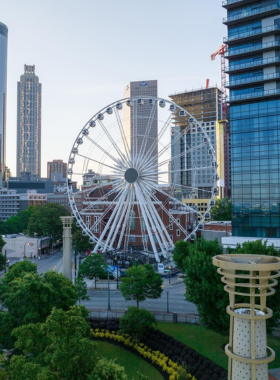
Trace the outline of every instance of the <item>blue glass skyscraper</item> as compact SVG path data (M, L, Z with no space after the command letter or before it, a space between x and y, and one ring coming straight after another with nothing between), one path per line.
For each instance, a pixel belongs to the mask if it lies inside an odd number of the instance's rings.
M6 149L6 113L7 91L7 48L8 32L8 28L4 24L0 22L0 183L4 176L5 171Z
M233 236L280 238L280 195L279 191L280 173L280 4L279 0L264 0L260 1L244 0L224 0L222 6L227 9L227 16L223 21L228 28L228 36L223 39L228 46L228 50L226 54L229 64L225 71L229 74L229 81L226 86L230 89L229 103L229 111L231 138L231 157L233 220Z

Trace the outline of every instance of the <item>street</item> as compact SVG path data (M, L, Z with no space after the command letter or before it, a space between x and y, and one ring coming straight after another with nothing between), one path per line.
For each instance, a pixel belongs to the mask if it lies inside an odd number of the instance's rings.
M185 286L184 283L182 283L171 285L165 285L161 298L154 300L153 299L142 302L140 302L140 306L152 311L167 311L167 295L166 290L170 291L169 292L169 308L170 312L184 313L189 314L197 314L196 306L193 304L185 301L184 292L185 294ZM99 309L106 309L108 305L108 291L104 290L89 290L88 293L90 300L81 302L88 308ZM114 290L110 292L110 299L111 309L126 309L128 305L136 306L136 302L130 301L125 301L119 291Z

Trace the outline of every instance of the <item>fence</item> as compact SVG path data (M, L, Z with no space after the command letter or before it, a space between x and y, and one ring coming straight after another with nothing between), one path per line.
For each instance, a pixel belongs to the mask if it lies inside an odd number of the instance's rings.
M195 324L199 324L199 316L194 314L171 313L160 311L150 311L155 317L158 322L165 322L180 323ZM96 309L88 309L90 318L120 318L127 313L125 309L119 310Z

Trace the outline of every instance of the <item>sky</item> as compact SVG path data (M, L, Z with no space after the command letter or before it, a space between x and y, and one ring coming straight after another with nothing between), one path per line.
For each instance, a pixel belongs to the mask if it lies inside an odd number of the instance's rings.
M9 31L8 42L7 127L7 153L6 162L15 177L16 173L17 82L23 72L24 64L36 65L36 72L42 84L42 154L41 167L42 177L47 175L47 162L56 159L62 159L67 162L72 145L83 126L93 115L108 104L122 98L126 84L132 81L158 79L158 96L167 99L172 93L205 87L206 79L210 79L210 85L220 85L220 58L212 62L210 57L220 46L227 30L221 23L226 11L221 7L222 0L78 0L0 0L0 21L8 26Z

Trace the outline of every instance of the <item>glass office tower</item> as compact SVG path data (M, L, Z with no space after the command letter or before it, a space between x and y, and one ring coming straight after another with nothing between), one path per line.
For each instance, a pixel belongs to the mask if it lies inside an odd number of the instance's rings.
M8 30L7 26L0 22L0 182L6 178L4 178L5 172L6 146L6 113L7 91L6 93L7 87L7 50Z
M228 36L223 39L228 46L228 50L226 54L229 64L225 71L229 74L229 81L227 85L230 91L229 101L230 109L229 113L231 134L231 155L233 222L233 236L280 238L280 214L279 210L280 200L279 188L280 174L280 9L279 0L264 0L260 1L244 0L225 0L222 6L227 9L227 17L223 21L228 28Z

